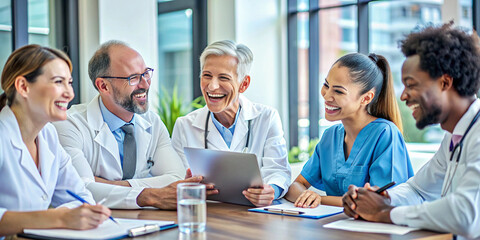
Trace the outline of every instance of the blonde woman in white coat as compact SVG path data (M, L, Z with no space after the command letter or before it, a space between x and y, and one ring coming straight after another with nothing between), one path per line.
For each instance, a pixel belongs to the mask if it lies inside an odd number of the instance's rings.
M87 229L95 228L110 216L110 210L102 205L83 205L67 194L66 190L70 190L90 202L94 203L91 193L86 190L83 183L71 163L70 158L65 152L59 143L55 129L49 122L54 121L65 120L67 105L72 100L74 95L71 84L71 63L67 56L60 51L36 45L28 45L13 52L7 61L2 74L1 83L4 93L0 95L0 168L0 206L0 237L22 232L25 228L54 228ZM59 207L49 210L49 206Z
M276 110L270 107L250 102L246 97L239 95L248 89L251 80L248 74L253 60L253 55L249 48L244 45L225 40L213 43L206 47L200 58L201 70L200 82L202 93L206 101L206 106L178 119L175 125L172 137L172 144L182 159L186 168L189 168L184 153L184 147L205 148L219 150L240 152L245 151L256 154L264 182L263 189L250 188L242 192L251 203L257 206L263 206L270 205L274 199L282 198L288 189L291 179L291 171L287 159L287 148L279 115Z

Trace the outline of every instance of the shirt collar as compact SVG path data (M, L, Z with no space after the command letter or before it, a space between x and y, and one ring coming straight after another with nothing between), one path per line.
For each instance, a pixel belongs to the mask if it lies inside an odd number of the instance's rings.
M463 136L466 130L477 113L479 111L480 107L480 99L476 99L470 106L467 111L461 118L455 126L453 132L453 134L457 135L461 135Z
M99 102L100 110L101 111L104 122L106 122L110 130L113 132L115 131L127 123L108 110L103 103L103 102L100 96L99 98ZM134 126L135 122L135 118L136 114L134 114L132 119L129 123L133 124Z
M217 120L212 112L210 112L212 120L217 129L223 133L224 131L229 130L233 135L235 128L236 124L238 119L241 108L241 106L239 106L239 108L237 111L234 122L229 128L224 127L221 123Z

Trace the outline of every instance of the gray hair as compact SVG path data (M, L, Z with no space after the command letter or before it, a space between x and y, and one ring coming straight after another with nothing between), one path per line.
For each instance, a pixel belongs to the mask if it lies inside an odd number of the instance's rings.
M91 80L96 90L98 90L95 84L95 82L98 77L108 75L110 70L110 62L109 49L114 46L121 46L130 47L125 43L118 40L110 40L100 45L98 49L94 54L90 60L88 66L88 73Z
M253 60L253 54L250 49L246 46L242 44L237 44L233 41L229 40L221 40L213 43L207 46L202 53L200 57L200 71L202 71L206 60L208 56L213 55L219 56L226 55L231 56L237 58L238 62L237 67L237 71L238 81L241 82L249 74Z

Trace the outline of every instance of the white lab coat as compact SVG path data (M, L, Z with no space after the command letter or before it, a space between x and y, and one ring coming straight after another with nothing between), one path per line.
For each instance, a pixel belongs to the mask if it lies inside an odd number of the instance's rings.
M105 205L111 208L131 209L138 208L136 200L141 191L146 187L153 187L160 188L185 177L185 170L181 161L171 145L168 131L158 115L153 112L149 111L144 114L136 114L135 133L137 148L136 172L132 179L128 180L132 187L125 187L95 182L95 176L110 180L122 180L123 174L117 142L114 136L103 119L99 104L99 95L89 103L72 106L67 112L68 120L54 123L59 135L60 141L67 153L71 155L73 164L76 169L97 201L106 198ZM148 164L148 160L153 161L153 166Z
M258 163L265 184L275 184L283 189L281 197L286 193L291 181L291 170L287 158L287 149L280 118L276 110L267 106L250 102L247 98L240 96L240 102L241 110L236 125L230 148L226 144L210 117L208 127L208 134L207 139L208 149L231 151L239 152L243 151L247 140L248 120L251 120L250 142L248 148L248 152L253 153L257 156ZM172 143L175 149L181 158L186 168L189 166L184 153L184 147L204 148L204 144L205 122L209 111L206 106L202 108L194 111L183 117L177 119L172 135Z
M51 205L55 207L61 206L70 207L75 207L81 204L66 193L66 190L73 191L90 203L94 204L93 198L90 192L86 189L79 176L72 165L70 157L60 145L55 128L49 123L40 131L37 138L37 142L39 161L39 169L37 168L27 148L22 139L18 123L15 116L9 107L5 106L0 113L0 219L1 219L6 211L31 211L46 210Z
M453 161L449 161L451 153L449 149L452 134L446 133L439 150L429 162L421 168L417 174L406 182L388 191L392 205L398 206L391 211L390 217L394 223L439 231L451 232L469 238L480 238L480 120L478 120L466 136L463 146L456 172L454 170L455 163L458 151L454 155ZM455 127L453 134L463 135L475 115L480 109L480 102L478 98L462 117ZM441 198L441 193L451 179L451 187L445 196ZM449 171L453 178L448 177Z

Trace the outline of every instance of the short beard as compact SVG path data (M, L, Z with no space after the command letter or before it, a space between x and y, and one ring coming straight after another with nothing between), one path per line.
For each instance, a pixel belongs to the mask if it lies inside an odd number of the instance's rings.
M148 111L148 90L144 89L138 89L134 91L129 95L131 96L121 96L120 92L114 86L113 88L113 98L115 103L121 106L126 110L130 112L138 114L142 114ZM134 95L143 93L146 92L146 99L145 103L141 103L137 104L133 101Z
M425 116L424 116L416 122L416 126L418 129L422 129L429 125L431 125L439 123L440 120L439 120L441 112L441 107L435 104L432 104L430 110L431 108L431 110L427 112L423 107L422 110L425 114Z

